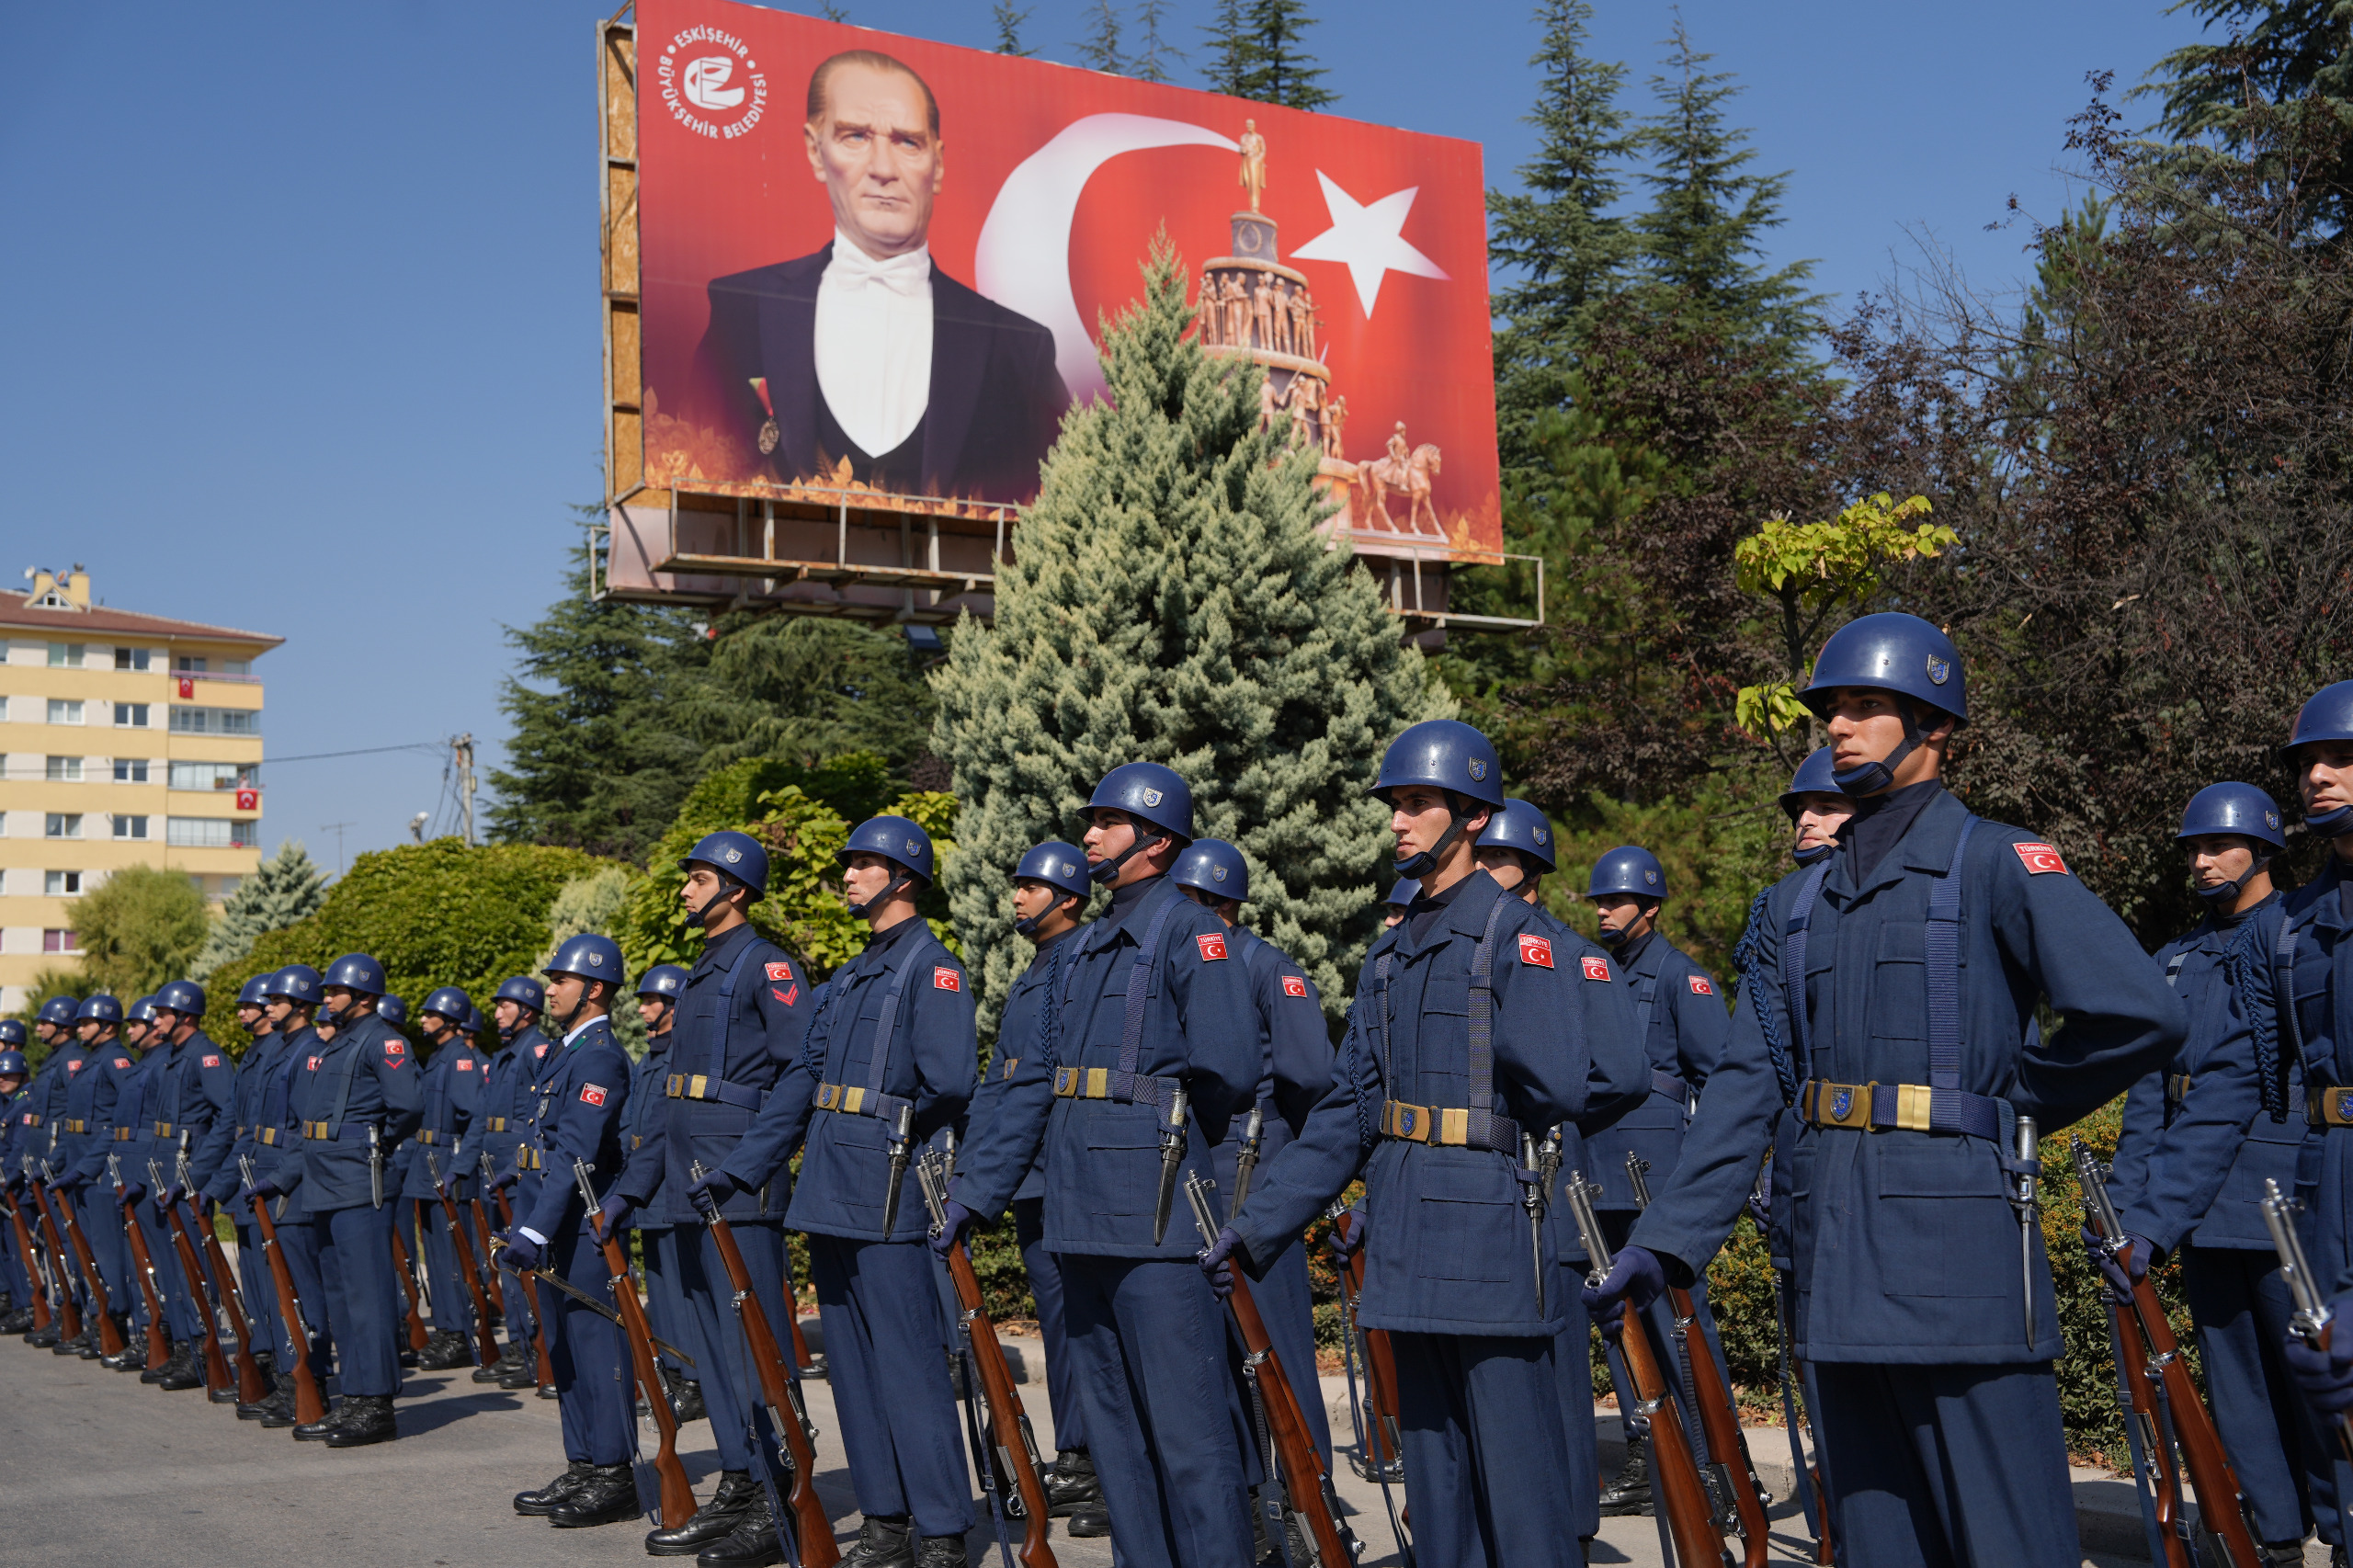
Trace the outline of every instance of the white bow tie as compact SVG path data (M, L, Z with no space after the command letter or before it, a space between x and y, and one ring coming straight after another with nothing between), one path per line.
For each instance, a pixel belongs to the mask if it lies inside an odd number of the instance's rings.
M843 290L857 290L873 283L906 298L916 298L928 283L929 267L927 246L881 261L870 256L854 244L837 239L824 274L824 280Z

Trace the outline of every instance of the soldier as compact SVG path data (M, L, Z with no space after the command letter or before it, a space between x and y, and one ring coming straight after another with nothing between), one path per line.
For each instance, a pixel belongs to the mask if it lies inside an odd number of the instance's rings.
M31 1159L30 1176L38 1176L43 1161L59 1172L66 1087L88 1055L73 1037L73 1025L80 999L60 995L44 1002L37 1011L33 1035L49 1051L28 1090L19 1118L19 1142L12 1146L13 1174L30 1186L25 1161ZM78 1356L89 1348L88 1358L97 1358L98 1337L94 1324L86 1321L82 1335L66 1340L58 1323L28 1335L28 1343L56 1354ZM69 1276L60 1287L79 1296L85 1294L84 1285Z
M28 1069L21 1049L27 1034L20 1019L0 1020L0 1191L6 1191L10 1202L22 1201L16 1196L25 1185L17 1159L28 1092L26 1086ZM29 1305L33 1298L32 1260L19 1255L13 1226L0 1226L0 1266L6 1266L0 1280L7 1295L7 1312L0 1317L0 1334L23 1334L33 1327L35 1318Z
M1419 882L1413 879L1400 879L1394 882L1383 903L1383 930L1393 928L1404 920L1418 892Z
M517 975L504 980L494 993L492 1017L502 1048L491 1058L480 1105L481 1137L476 1151L491 1155L494 1186L503 1189L514 1187L516 1150L528 1135L533 1076L550 1044L537 1026L544 1005L544 987L530 976ZM472 1380L516 1391L534 1387L539 1381L533 1350L533 1302L510 1270L496 1271L507 1341L499 1362L475 1370Z
M206 1155L210 1176L203 1187L203 1197L228 1211L236 1230L239 1287L246 1315L254 1330L256 1360L277 1383L277 1349L284 1335L274 1280L265 1258L258 1228L252 1217L250 1202L243 1198L242 1162L256 1158L260 1146L256 1139L258 1102L263 1079L283 1052L268 1015L264 990L268 975L256 975L243 983L238 994L234 1017L251 1040L236 1063L228 1116L215 1119ZM265 1399L235 1407L238 1420L260 1420L264 1414Z
M884 814L859 824L838 854L847 910L873 932L862 953L831 975L803 1050L807 1074L786 1075L735 1150L694 1189L711 1202L766 1188L806 1142L785 1223L807 1235L835 1407L863 1523L847 1562L858 1568L953 1568L965 1562L964 1537L974 1520L954 1392L938 1349L946 1338L933 1263L923 1244L928 1220L912 1162L920 1150L962 1121L974 1087L977 1051L972 994L962 966L931 933L915 901L936 875L930 837L911 819Z
M606 1197L631 1194L658 1182L663 1152L659 1132L677 1000L684 991L689 971L676 963L663 963L647 970L635 989L639 1016L646 1030L646 1053L632 1068L630 1100L623 1126L625 1169ZM704 1354L693 1335L693 1316L685 1301L681 1280L678 1228L640 1210L628 1215L640 1238L647 1293L646 1309L653 1334L702 1362ZM657 1352L676 1419L682 1425L708 1415L699 1381L665 1352Z
M139 997L126 1009L120 1033L121 1042L142 1059L147 1047L147 1037L153 1019L153 996L150 994Z
M299 1182L290 1193L273 1176L290 1158L298 1164L303 1129L291 1106L294 1074L324 1044L312 1022L321 995L321 974L310 966L296 963L266 978L262 989L277 1053L264 1064L253 1098L254 1180L240 1189L239 1199L247 1206L279 1199L270 1210L306 1335L298 1345L296 1322L279 1317L277 1389L259 1405L256 1418L267 1430L295 1426L295 1357L305 1358L321 1388L326 1384L332 1344L317 1237L306 1221L305 1194Z
M624 980L620 949L602 935L584 934L563 941L546 971L548 1010L566 1033L535 1075L532 1142L519 1151L515 1225L504 1240L503 1268L547 1270L595 1295L608 1296L614 1282L574 1171L581 1163L592 1173L619 1173L623 1162L621 1126L630 1090L630 1064L607 1019ZM621 1328L543 1283L538 1302L558 1392L567 1471L549 1486L514 1497L517 1514L545 1516L554 1528L584 1528L639 1518L642 1512L630 1462L635 1437L630 1350Z
M182 1199L200 1193L228 1140L214 1141L216 1125L227 1131L236 1074L226 1054L199 1028L208 1002L202 987L188 980L168 982L152 997L147 1051L136 1078L137 1093L126 1097L125 1121L136 1131L124 1159L127 1178L161 1173L164 1186L134 1209L160 1277L171 1283L167 1317L177 1349L157 1385L168 1391L203 1386L199 1355L210 1309L202 1278L186 1278L178 1267L166 1212ZM183 1149L189 1154L189 1182L184 1187L177 1176Z
M1790 1189L1801 1314L1794 1335L1820 1390L1816 1431L1834 1475L1833 1532L1854 1562L2076 1564L2080 1559L2052 1359L2063 1346L2047 1265L2032 1246L2031 1221L2008 1201L2022 1116L2053 1132L2105 1103L2167 1055L2185 1032L2180 1005L2120 920L2069 874L2059 853L2018 830L1978 821L1940 783L1945 753L1966 711L1964 669L1949 640L1916 616L1860 617L1826 642L1802 698L1828 726L1839 787L1859 803L1811 900L1793 900L1784 929L1755 932L1754 964L1784 983L1748 993L1673 1178L1643 1216L1588 1308L1646 1307L1668 1279L1694 1281L1745 1205L1777 1116L1792 1102L1799 1126ZM2044 998L2067 1022L2057 1051L2026 1029Z
M481 1146L480 1112L490 1060L463 1035L461 1027L474 1008L462 988L444 985L429 993L418 1014L418 1026L433 1051L421 1074L419 1122L399 1189L402 1206L412 1212L425 1267L431 1281L432 1330L426 1347L416 1355L419 1369L444 1370L474 1364L474 1308L441 1199L445 1193L458 1205L462 1224L480 1177L472 1153ZM484 1259L483 1239L468 1229L468 1246L476 1261Z
M137 1064L119 1039L125 1012L117 997L100 993L85 999L75 1012L74 1028L85 1054L78 1060L67 1060L59 1150L60 1186L75 1207L76 1218L97 1265L112 1309L126 1330L146 1323L145 1301L133 1278L120 1201L108 1166L133 1131L126 1124L118 1128L117 1104ZM125 1332L126 1350L114 1364L119 1370L142 1367L146 1358L143 1349L132 1359L133 1335Z
M945 1232L960 1233L976 1213L1000 1213L1045 1146L1044 1244L1058 1256L1089 1447L1122 1561L1145 1568L1218 1568L1251 1560L1247 1489L1224 1380L1205 1375L1226 1360L1223 1316L1207 1284L1189 1266L1198 1240L1170 1211L1184 1176L1211 1170L1211 1151L1255 1100L1264 1066L1245 972L1233 961L1223 923L1183 896L1165 874L1194 833L1191 791L1180 776L1155 763L1127 763L1108 772L1087 802L1089 879L1112 892L1108 913L1089 926L1068 960L1060 1046L1052 1056L1025 1056L960 1171Z

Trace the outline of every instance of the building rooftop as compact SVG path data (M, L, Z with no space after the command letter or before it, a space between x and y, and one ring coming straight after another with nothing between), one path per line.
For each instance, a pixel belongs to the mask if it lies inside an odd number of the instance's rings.
M284 638L264 633L89 605L87 574L77 567L69 574L38 572L32 592L23 597L0 592L0 628L36 630L54 633L114 633L157 638L243 642L266 649L281 645Z

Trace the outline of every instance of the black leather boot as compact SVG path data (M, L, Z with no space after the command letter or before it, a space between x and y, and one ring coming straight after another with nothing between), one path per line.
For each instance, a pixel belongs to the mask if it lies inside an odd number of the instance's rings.
M839 1568L913 1568L915 1559L911 1523L905 1517L890 1518L869 1516L863 1519L858 1539L843 1559Z
M524 1363L519 1346L511 1343L503 1348L497 1359L489 1365L476 1369L472 1375L473 1382L487 1384L499 1383L504 1377L520 1369Z
M140 1371L144 1368L145 1355L143 1345L127 1344L121 1351L101 1356L99 1364L109 1369L119 1371Z
M517 1494L511 1500L515 1512L525 1517L545 1516L579 1491L597 1472L597 1467L585 1461L574 1461L555 1479L539 1489Z
M652 1556L680 1556L696 1554L705 1546L728 1535L750 1506L753 1496L762 1491L745 1471L723 1471L712 1495L689 1519L675 1527L651 1531L645 1538L645 1551Z
M176 1392L203 1387L205 1381L200 1369L200 1352L197 1341L184 1339L176 1347L173 1358L164 1369L164 1376L157 1381L156 1386L166 1392Z
M85 1326L81 1334L70 1338L60 1338L50 1346L52 1354L60 1356L76 1356L93 1337L93 1331L85 1318Z
M437 1333L428 1342L426 1348L418 1354L417 1366L420 1370L448 1370L472 1364L472 1354L467 1342L461 1337L451 1334Z
M261 1421L267 1415L279 1397L281 1389L290 1389L291 1377L280 1378L266 1373L271 1383L270 1390L258 1400L249 1403L239 1402L235 1408L236 1418L242 1421Z
M553 1508L548 1516L551 1525L559 1528L576 1528L624 1522L641 1517L644 1512L629 1463L594 1468L588 1481L569 1498Z
M184 1356L189 1347L184 1342L173 1345L162 1366L145 1368L139 1373L139 1381L143 1384L158 1384L181 1368Z
M0 1335L23 1334L34 1327L35 1314L28 1308L14 1311L0 1320Z
M62 1331L53 1319L51 1325L45 1329L36 1329L24 1335L25 1342L33 1347L53 1349L62 1338Z
M1069 1515L1064 1521L1065 1532L1074 1539L1105 1538L1110 1534L1110 1526L1107 1511L1099 1502L1080 1506Z
M1086 1506L1099 1504L1101 1496L1100 1484L1086 1449L1059 1451L1054 1466L1044 1479L1050 1517L1065 1517Z
M1629 1440L1624 1464L1619 1475L1600 1495L1599 1511L1602 1517L1649 1516L1653 1511L1653 1495L1646 1454L1647 1438L1638 1437Z
M921 1538L915 1556L915 1568L967 1568L968 1560L963 1538L952 1536Z
M332 1449L368 1446L395 1440L398 1436L392 1396L386 1395L347 1396L346 1407L354 1407L349 1418L333 1428L325 1437L325 1445Z
M295 1426L292 1436L296 1441L324 1441L341 1422L348 1418L351 1413L352 1396L347 1396L332 1405L320 1421Z
M276 1373L276 1391L260 1403L260 1425L266 1429L283 1429L296 1425L296 1382L293 1374L286 1372Z
M729 1533L703 1548L697 1555L698 1568L765 1568L783 1562L783 1553L778 1540L775 1521L764 1489L754 1487L750 1505ZM843 1559L845 1568L855 1562L854 1556Z

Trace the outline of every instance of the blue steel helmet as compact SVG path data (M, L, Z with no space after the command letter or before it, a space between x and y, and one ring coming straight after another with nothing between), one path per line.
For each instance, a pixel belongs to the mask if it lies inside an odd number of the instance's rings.
M622 955L617 944L603 935L589 933L575 936L562 943L544 971L551 976L572 974L584 980L605 982L608 986L608 997L620 995L626 981Z
M935 858L931 839L919 824L904 816L881 815L868 819L852 831L844 847L835 854L836 863L847 867L854 854L867 853L881 857L910 871L927 884L935 880Z
M95 1019L103 1023L120 1024L124 1019L125 1012L119 999L110 994L99 993L83 1000L78 1006L75 1017L76 1022Z
M465 1027L469 1017L473 1010L471 1001L464 990L455 986L441 986L430 993L420 1010L422 1014L437 1016L461 1028Z
M463 1032L471 1037L478 1037L490 1031L490 1025L477 1007L470 1006L467 1016L462 1025Z
M1386 801L1394 789L1416 785L1438 788L1496 809L1503 805L1500 760L1488 738L1471 725L1451 720L1430 720L1410 726L1387 748L1378 777L1369 791Z
M1115 809L1183 841L1194 838L1193 801L1188 783L1174 770L1156 763L1134 762L1115 767L1102 778L1086 806L1087 813L1098 809Z
M1386 905L1403 910L1409 907L1418 895L1420 885L1418 880L1407 878L1397 881L1383 902Z
M2271 796L2257 787L2234 781L2213 784L2199 791L2187 806L2177 841L2209 834L2238 835L2268 846L2275 851L2285 849L2282 813Z
M344 955L331 965L321 983L321 989L341 987L358 993L381 997L388 988L382 965L370 955L356 952Z
M265 997L282 998L305 1006L316 1005L321 999L322 977L319 971L307 965L298 963L288 966L268 978L265 983L264 994Z
M2353 741L2353 679L2334 683L2314 693L2300 709L2291 735L2280 750L2283 759L2294 763L2296 748L2314 741Z
M23 1022L16 1019L0 1019L0 1046L11 1048L22 1048L28 1041L28 1031Z
M493 995L494 1002L501 1000L512 1001L535 1013L544 1012L544 988L540 982L529 976L516 975L502 982Z
M207 1011L208 998L203 987L194 982L183 979L168 982L154 994L152 1000L155 1006L168 1009L188 1017L201 1018Z
M263 1006L267 1001L266 988L270 976L263 974L251 977L241 986L236 1002L236 1006Z
M1667 895L1666 881L1662 866L1652 853L1636 846L1621 846L1608 852L1595 864L1589 878L1587 898L1623 894L1662 902Z
M1802 762L1794 773L1788 788L1779 798L1781 808L1793 822L1800 810L1800 797L1816 793L1836 795L1841 793L1835 773L1832 747L1825 745L1814 750Z
M155 1006L153 995L144 995L135 1000L126 1011L125 1021L152 1025L155 1020Z
M0 1051L0 1076L14 1076L21 1078L28 1074L27 1060L20 1051L12 1048Z
M1049 841L1030 848L1020 859L1013 874L1014 881L1032 881L1047 884L1062 892L1086 900L1092 892L1084 850L1064 841Z
M60 995L43 1004L37 1013L37 1020L61 1026L70 1026L77 1020L80 998L70 995Z
M1479 846L1515 850L1547 874L1556 869L1552 828L1542 812L1527 801L1507 797L1501 809L1491 816L1489 824L1477 841Z
M704 835L680 862L680 870L688 870L699 861L749 889L756 898L764 894L768 870L767 853L754 836L736 830L723 830Z
M408 1008L405 1000L397 994L387 993L380 998L377 1008L378 1016L395 1027L404 1024L408 1017Z
M635 994L638 997L658 996L675 1003L683 993L688 977L688 970L676 963L664 963L651 967L641 979Z
M1193 887L1216 898L1247 902L1250 872L1239 848L1225 840L1203 838L1191 843L1180 853L1172 869L1171 881L1180 887Z
M1884 612L1859 617L1833 634L1824 644L1807 686L1797 695L1819 716L1826 717L1829 692L1838 687L1869 687L1897 692L1950 715L1958 723L1967 721L1964 664L1950 640L1927 620L1904 612Z

